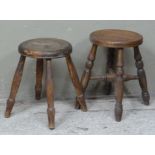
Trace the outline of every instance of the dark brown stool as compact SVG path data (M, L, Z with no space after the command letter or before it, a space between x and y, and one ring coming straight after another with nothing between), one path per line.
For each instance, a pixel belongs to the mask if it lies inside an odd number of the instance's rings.
M88 56L88 59L86 63L85 69L82 76L81 81L83 87L83 91L85 91L88 85L90 79L91 80L106 80L106 84L107 94L110 94L112 86L111 83L113 80L114 84L116 101L115 108L115 115L116 121L121 121L122 114L123 110L122 106L122 102L124 90L124 83L125 81L134 80L139 80L139 82L142 92L142 97L145 105L149 105L149 100L150 98L147 86L147 82L145 72L143 67L144 65L143 64L142 57L140 53L139 46L143 41L143 37L139 34L134 32L123 30L114 30L108 29L106 30L99 30L94 32L90 34L90 39L93 45L91 50ZM108 73L104 76L93 76L91 75L91 71L93 67L97 49L98 46L106 47L109 49L107 59L107 67L106 71ZM128 48L131 47L134 49L134 56L136 64L137 70L137 75L132 75L124 73L123 67L124 65L123 60L124 62L124 48ZM77 108L81 107L80 106L77 100L76 104L76 108Z
M34 39L26 41L19 45L19 52L21 55L15 74L13 80L10 95L7 101L7 105L5 115L6 118L10 117L11 112L15 102L15 99L21 80L26 57L36 58L36 78L35 93L35 97L38 101L41 97L42 84L43 68L43 61L45 61L46 75L46 94L48 106L47 112L48 114L49 128L52 129L55 127L55 119L54 98L54 93L52 75L52 71L51 60L54 59L58 58L65 57L70 75L77 94L79 103L82 111L87 111L87 109L81 85L75 68L70 55L72 51L72 47L71 44L66 41L58 39L50 38L41 38L37 39Z

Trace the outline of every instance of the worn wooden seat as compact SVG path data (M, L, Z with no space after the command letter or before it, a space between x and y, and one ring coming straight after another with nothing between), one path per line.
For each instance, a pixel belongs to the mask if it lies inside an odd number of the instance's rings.
M86 106L82 88L75 68L71 58L72 47L70 43L64 40L52 38L38 38L40 39L35 39L29 40L24 42L19 45L19 52L21 55L15 74L13 80L10 95L7 101L7 105L5 115L6 118L10 117L15 101L16 96L21 80L26 57L28 56L29 57L36 58L36 76L35 93L35 97L38 101L41 98L42 84L43 69L44 69L43 65L45 64L46 72L46 77L45 81L46 85L46 94L48 106L47 111L48 115L49 127L51 129L55 128L55 118L54 97L54 92L52 74L52 67L51 63L52 59L60 58L61 57L65 57L69 72L78 97L77 96L82 111L87 111L87 107Z
M82 75L81 82L83 89L83 91L86 91L86 89L90 80L104 80L105 82L106 93L107 95L111 93L112 87L112 82L114 83L115 95L116 100L115 109L115 115L116 121L121 121L123 109L122 103L124 91L124 83L125 81L134 80L139 80L139 82L142 92L142 97L145 105L149 105L150 96L148 91L147 84L146 76L143 63L141 54L139 49L139 45L143 43L143 39L142 35L138 34L139 33L123 30L113 30L109 29L109 30L105 29L107 30L98 30L90 34L90 40L93 44L88 56L88 59L85 66L85 69ZM106 71L106 75L98 75L96 76L92 75L92 68L93 68L97 50L98 46L100 46L108 48L107 59ZM132 47L134 50L134 57L137 70L137 74L133 75L125 73L123 68L124 66L124 48L128 48L126 47ZM80 105L77 100L76 104L76 108L80 108Z
M106 47L115 48L119 48L132 47L139 46L141 43L142 45L143 39L142 35L139 34L135 32L124 30L107 29L105 30L99 30L94 32L90 34L90 38L91 42L97 45L103 46Z
M39 39L35 39L29 40L24 42L19 45L19 50L20 54L31 57L36 58L57 58L64 57L72 52L72 47L70 43L64 40L52 38L37 38Z

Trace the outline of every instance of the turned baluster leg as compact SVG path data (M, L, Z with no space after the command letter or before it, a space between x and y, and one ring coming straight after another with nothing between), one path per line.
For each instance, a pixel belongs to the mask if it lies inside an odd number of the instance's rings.
M54 92L53 85L52 74L51 59L46 59L45 63L46 65L46 94L48 106L47 111L48 117L49 127L50 129L54 129L55 127L55 115L54 100Z
M10 95L7 101L6 111L5 112L5 116L6 118L10 117L11 113L12 110L15 102L15 98L19 88L22 77L23 71L24 66L26 57L22 55L21 55L18 65L16 69L15 74L13 79L11 88Z
M70 75L71 78L77 94L77 99L79 104L82 111L87 111L87 107L85 101L84 95L81 84L79 80L78 75L75 68L70 55L66 57L66 60L68 68Z
M134 50L134 57L136 62L137 72L139 78L139 82L142 92L142 97L145 105L149 105L150 96L148 91L147 84L146 76L144 68L144 63L143 65L142 57L140 52L139 47L135 47Z
M89 54L87 60L85 67L85 69L82 75L81 82L84 94L85 92L85 91L88 85L90 79L91 73L91 71L94 65L94 61L96 56L97 46L98 45L94 45L94 43ZM80 108L80 106L77 99L76 98L76 103L75 108L78 109Z
M108 50L107 57L106 72L108 74L113 70L114 64L114 55L115 49L113 48L109 48ZM106 94L106 95L110 95L110 94L112 90L112 82L108 81L105 81L104 89Z
M37 59L36 66L36 77L35 92L35 96L36 100L40 100L41 98L42 84L43 70L43 59Z
M116 100L115 109L115 117L116 121L121 121L123 109L122 103L124 87L123 76L124 71L123 73L123 49L117 49L116 56L117 57L116 60L116 72L115 87L115 96Z

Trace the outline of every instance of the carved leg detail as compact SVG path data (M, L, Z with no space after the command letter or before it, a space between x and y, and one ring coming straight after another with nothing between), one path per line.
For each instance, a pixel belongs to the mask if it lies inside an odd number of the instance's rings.
M77 99L79 104L82 111L87 111L87 107L85 101L84 94L82 88L82 87L79 80L78 75L75 68L70 55L66 57L66 60L68 68L70 75L71 78L77 94Z
M115 110L115 117L116 121L121 121L123 109L122 102L124 89L123 74L124 74L123 67L123 49L117 49L117 53L115 54L117 54L116 65L116 72L115 87L115 95L116 99Z
M15 102L15 98L19 88L23 72L23 70L25 62L26 57L21 55L16 71L14 76L11 88L10 95L7 101L7 105L5 113L5 117L7 118L10 117L11 113L12 110Z
M36 100L40 100L41 98L42 84L43 69L43 59L37 59L36 66L36 79L35 92L35 96Z
M86 88L87 88L90 78L91 74L91 71L94 65L94 62L96 57L97 45L93 45L89 54L87 60L85 67L85 69L82 75L81 82L84 93L85 93ZM78 109L80 108L80 106L77 99L76 100L75 108Z
M150 96L148 91L147 84L146 76L144 68L144 63L143 65L142 57L140 53L139 47L135 47L134 50L134 55L136 63L138 78L139 76L139 82L142 92L142 97L145 105L149 105Z
M47 111L48 116L49 126L50 129L54 129L55 127L55 115L54 100L54 92L53 85L52 74L51 59L46 59L46 64L45 62L46 66L46 93L48 106Z
M113 71L114 63L114 55L115 49L111 48L108 49L107 57L106 72L106 73L110 73L111 71L112 69ZM105 93L106 95L110 95L112 90L112 82L108 81L105 81L105 83L104 87Z

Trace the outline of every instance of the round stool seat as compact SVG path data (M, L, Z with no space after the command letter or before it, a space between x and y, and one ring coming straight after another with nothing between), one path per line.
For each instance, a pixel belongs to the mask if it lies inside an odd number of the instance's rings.
M134 47L137 46L141 44L142 44L143 40L143 39L142 35L139 34L135 32L124 30L110 29L106 29L104 30L99 30L94 32L90 34L90 39L92 43L98 45L106 47L115 48Z
M23 55L35 58L55 58L64 57L72 52L72 47L70 43L64 40L53 38L40 38L36 39L32 39L24 42L19 45L19 53Z

